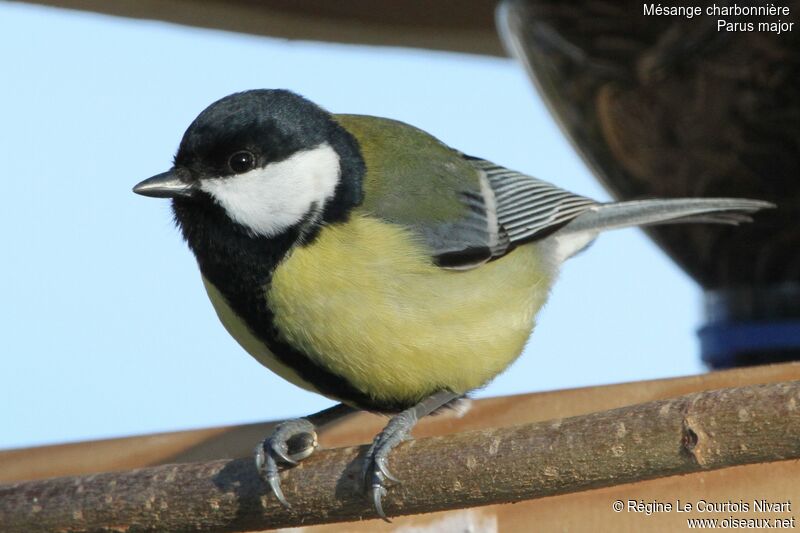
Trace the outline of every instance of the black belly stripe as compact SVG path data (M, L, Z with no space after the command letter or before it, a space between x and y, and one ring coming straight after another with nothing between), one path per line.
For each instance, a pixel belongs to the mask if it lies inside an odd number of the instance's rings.
M314 386L322 394L332 396L352 405L368 410L396 412L408 408L408 404L379 401L355 388L347 379L312 360L307 354L283 340L275 321L274 311L267 306L266 299L233 294L215 284L237 315L244 320L250 330L272 353L279 361L297 373L300 378Z
M209 200L202 208L196 204L197 200L176 200L173 205L185 238L194 252L203 275L220 292L236 315L244 321L251 333L267 347L280 362L294 371L300 378L314 386L318 391L365 410L385 412L397 412L412 406L406 402L378 400L359 390L344 377L317 363L300 350L285 341L276 325L274 311L269 307L265 294L270 284L274 270L292 247L311 243L316 236L301 225L275 237L254 237L244 232L227 218L220 207ZM306 244L296 244L301 240Z
M174 198L173 203L175 218L206 279L216 287L231 308L245 323L253 335L265 345L281 363L290 368L301 378L323 393L364 409L379 411L394 412L410 407L406 402L379 401L359 390L345 378L316 363L304 353L285 341L276 325L274 311L267 305L265 292L270 284L275 268L292 248L312 242L321 223L332 224L346 221L352 208L361 203L363 196L362 183L366 168L356 139L321 110L308 111L324 117L313 127L305 131L304 135L318 138L299 138L295 144L284 140L282 157L287 157L301 148L328 141L340 157L341 177L334 194L320 214L313 204L306 219L279 235L269 237L253 236L244 228L230 219L222 208L207 194L199 191L191 198ZM281 159L273 153L275 161Z

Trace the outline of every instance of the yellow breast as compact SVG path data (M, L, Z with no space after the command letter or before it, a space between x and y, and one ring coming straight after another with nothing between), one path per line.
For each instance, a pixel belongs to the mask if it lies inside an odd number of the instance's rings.
M538 258L535 245L524 245L503 258L468 271L447 271L433 265L424 250L405 229L361 215L354 215L348 223L324 227L312 246L296 248L277 268L267 295L275 316L275 323L285 340L305 352L308 356L374 398L413 403L442 388L462 393L483 385L510 364L519 355L534 324L534 316L545 301L551 280ZM246 349L269 367L267 355L245 345Z

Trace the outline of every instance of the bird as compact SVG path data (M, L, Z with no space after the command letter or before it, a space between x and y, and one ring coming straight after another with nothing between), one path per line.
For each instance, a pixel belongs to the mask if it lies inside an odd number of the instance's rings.
M499 375L520 355L563 262L588 246L602 231L631 226L681 222L737 224L751 220L750 214L773 205L764 201L730 198L650 199L603 203L567 191L545 181L460 152L422 130L396 120L367 115L333 114L289 89L258 89L231 94L213 103L199 114L184 133L170 170L139 182L132 191L145 196L171 199L175 222L198 263L203 285L222 324L248 354L287 381L340 403L335 407L278 425L255 449L255 466L277 499L288 508L278 473L312 454L317 445L315 427L360 409L392 416L365 452L359 484L379 517L388 519L382 505L391 483L399 481L389 468L390 451L409 436L416 420L453 404Z

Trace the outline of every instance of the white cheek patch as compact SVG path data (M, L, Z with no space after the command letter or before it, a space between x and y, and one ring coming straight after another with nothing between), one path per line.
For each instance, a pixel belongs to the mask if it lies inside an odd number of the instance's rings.
M329 144L324 143L314 148L299 152L285 160L230 177L202 180L201 189L211 195L226 211L232 220L246 227L256 235L273 236L300 222L315 202L321 209L333 195L340 178L340 166L338 154Z

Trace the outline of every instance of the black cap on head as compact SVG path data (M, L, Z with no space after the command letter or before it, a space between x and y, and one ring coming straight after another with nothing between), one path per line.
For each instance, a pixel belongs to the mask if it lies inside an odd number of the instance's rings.
M315 104L296 94L286 90L261 89L232 94L215 102L205 109L191 124L184 135L175 159L175 165L189 170L198 177L227 175L235 173L229 166L229 157L240 150L247 150L256 156L255 166L261 166L285 159L299 151L311 148L330 140L333 121L327 112Z

